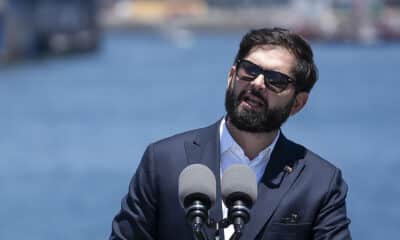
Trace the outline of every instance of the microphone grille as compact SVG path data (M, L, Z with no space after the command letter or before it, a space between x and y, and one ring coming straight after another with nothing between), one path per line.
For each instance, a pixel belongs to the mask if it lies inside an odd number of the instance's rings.
M244 165L238 164L234 164L224 172L222 177L221 188L223 199L226 205L229 206L233 196L242 196L240 197L246 196L250 202L251 205L253 205L257 199L257 180L253 170L248 167Z
M207 166L200 164L192 164L187 167L180 173L179 180L178 190L179 196L179 200L182 206L185 208L185 204L186 198L194 195L199 196L205 198L211 205L215 202L216 196L216 182L215 177L213 173Z

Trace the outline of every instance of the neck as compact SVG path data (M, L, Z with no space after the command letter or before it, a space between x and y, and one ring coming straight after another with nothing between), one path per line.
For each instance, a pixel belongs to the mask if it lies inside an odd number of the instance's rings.
M231 123L229 119L226 122L227 128L235 141L240 145L244 152L247 157L251 160L255 158L260 152L271 144L278 133L278 129L273 131L265 133L254 133L241 130L237 128Z

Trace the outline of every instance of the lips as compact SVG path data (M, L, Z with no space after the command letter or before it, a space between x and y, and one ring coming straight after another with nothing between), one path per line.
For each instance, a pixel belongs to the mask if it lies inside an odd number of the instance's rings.
M265 105L263 100L262 100L258 97L255 96L251 94L246 94L243 98L242 100L248 105L253 108L260 108L264 106Z

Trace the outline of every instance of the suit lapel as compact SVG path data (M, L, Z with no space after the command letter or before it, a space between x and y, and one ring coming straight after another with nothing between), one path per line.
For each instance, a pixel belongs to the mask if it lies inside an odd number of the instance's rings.
M248 239L255 239L265 225L270 219L284 196L290 188L304 168L304 162L298 160L304 158L304 151L302 152L298 145L293 144L289 141L281 134L280 138L279 138L265 172L258 186L258 198L251 210L251 217L250 221L245 227L244 236Z
M220 175L220 158L219 133L218 128L219 130L220 121L219 121L209 127L200 130L199 132L192 141L185 141L185 148L188 164L200 163L206 165L214 174L216 179L217 191L216 200L213 207L210 210L209 214L211 219L218 221L222 219L222 205ZM215 238L215 231L207 228L206 231L210 240Z

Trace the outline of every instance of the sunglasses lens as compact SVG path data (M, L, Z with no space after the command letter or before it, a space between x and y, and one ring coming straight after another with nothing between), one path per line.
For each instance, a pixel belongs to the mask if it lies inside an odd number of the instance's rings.
M270 89L276 92L280 92L287 88L289 81L288 77L278 72L269 71L265 73L266 77L266 82Z
M237 67L237 74L240 80L249 81L253 81L261 72L260 68L256 65L249 62L243 61L244 62L240 62Z

